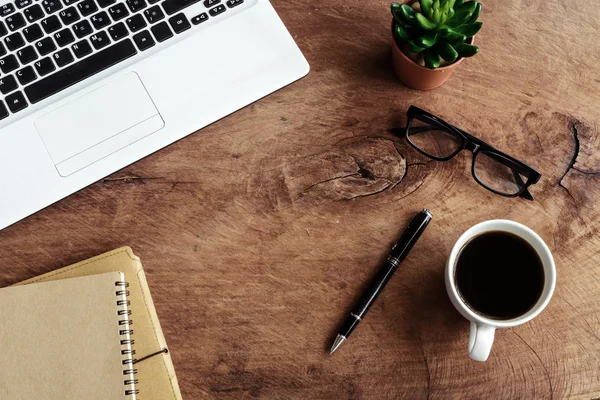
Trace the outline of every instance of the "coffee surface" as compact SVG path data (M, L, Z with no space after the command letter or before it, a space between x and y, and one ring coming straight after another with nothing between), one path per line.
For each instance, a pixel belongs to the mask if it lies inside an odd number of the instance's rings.
M475 312L486 317L496 319L512 319L524 315L537 303L543 291L545 277L542 261L533 247L526 241L518 236L511 233L500 231L493 231L484 233L471 239L460 251L455 270L455 280L458 291L462 299Z

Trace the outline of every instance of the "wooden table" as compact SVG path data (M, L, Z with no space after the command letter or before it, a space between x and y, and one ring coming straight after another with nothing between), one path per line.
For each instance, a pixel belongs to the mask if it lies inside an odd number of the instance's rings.
M481 14L484 27L477 39L481 54L464 62L444 86L431 92L410 91L397 80L391 68L389 1L274 1L275 6L310 63L312 72L304 79L0 232L0 285L8 285L127 244L142 258L161 322L172 353L184 399L300 398L304 399L489 398L499 399L594 398L600 397L600 163L598 123L600 100L600 17L593 1L487 1ZM452 307L444 290L443 265L456 238L471 225L492 218L507 218L526 224L539 233L552 249L559 270L555 295L546 310L531 323L498 332L489 362L479 364L467 357L468 323ZM482 189L470 176L471 157L466 152L445 164L426 160L387 130L404 124L406 109L412 104L423 107L536 167L544 176L532 189L536 201L504 198ZM434 212L433 222L349 342L330 358L327 350L338 326L411 216L425 206Z

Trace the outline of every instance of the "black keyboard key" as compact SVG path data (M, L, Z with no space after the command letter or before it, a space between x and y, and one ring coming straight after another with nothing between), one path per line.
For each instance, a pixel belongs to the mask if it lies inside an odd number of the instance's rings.
M35 46L38 51L42 57L43 56L46 55L56 50L57 49L51 37L47 37L37 42Z
M82 20L82 21L75 23L72 27L72 29L75 34L78 38L82 38L92 33L93 30L91 25L90 24L87 20Z
M21 33L17 32L16 32L6 37L5 37L4 41L8 49L8 50L13 51L25 45L25 42Z
M62 67L74 61L74 58L72 54L68 48L65 48L53 54L53 58L56 63L58 67Z
M135 32L147 26L146 22L140 14L136 14L126 20L126 22L131 32Z
M198 15L193 17L191 20L191 22L195 25L197 25L208 20L208 14L206 13L202 13Z
M155 45L155 42L153 38L148 30L145 30L133 36L133 38L136 44L140 51L144 51L151 47Z
M17 51L16 53L18 57L21 64L24 65L38 58L38 56L33 47L34 46L27 46Z
M11 112L14 113L20 111L28 106L22 92L18 91L7 96L5 100Z
M10 16L5 19L6 24L11 31L14 31L26 25L26 23L25 19L22 14L18 13L17 13Z
M53 15L41 21L41 25L44 30L47 34L49 34L55 31L56 31L62 27L61 23L57 16Z
M175 33L180 33L190 28L191 26L185 15L181 13L171 18L170 17L169 22Z
M174 14L191 5L196 3L201 0L165 0L162 5L166 13L170 15Z
M31 82L36 79L36 75L32 66L27 66L22 69L16 72L16 75L21 85L25 85Z
M66 28L62 30L53 34L53 36L55 40L59 47L63 47L71 43L75 40L74 36L70 29Z
M162 42L174 36L171 30L166 22L162 22L154 26L152 26L151 30L153 34L158 42Z
M37 71L40 76L46 75L56 69L50 57L46 57L37 61L33 64Z
M219 5L209 10L210 15L214 17L226 11L226 7L223 5Z
M148 6L145 0L126 0L126 2L132 14Z
M149 23L151 24L161 20L165 18L164 14L159 6L158 5L150 8L144 11L144 14Z
M18 9L19 7L20 9L28 6L32 4L33 4L33 0L16 0L15 3Z
M63 2L65 6L69 6L76 3L76 2L80 0L63 0Z
M16 80L12 75L9 75L4 77L0 78L0 91L2 94L6 94L18 88L18 84Z
M36 82L25 88L25 92L31 103L35 103L96 74L136 54L137 52L131 40L127 39L116 43L87 58L69 66L51 75Z
M84 0L77 4L77 6L81 14L85 17L89 15L90 15L98 10L98 7L94 1L95 0Z
M80 17L76 9L72 6L65 9L60 12L59 15L64 25L69 25L74 22L79 21Z
M40 38L44 35L40 27L37 23L29 26L23 29L23 34L28 42L32 42Z
M5 47L1 42L0 45L0 57L5 55L7 52L6 48Z
M117 41L127 36L129 32L125 26L122 22L119 22L108 29L109 34L113 40L113 41Z
M123 3L119 3L109 8L109 13L115 22L129 15L129 12L126 7Z
M15 8L13 4L12 3L8 3L1 6L0 7L0 15L4 17L14 12L15 10Z
M8 110L5 105L4 102L0 101L0 119L4 119L4 118L8 117L9 113Z
M8 33L8 31L4 23L0 21L0 38Z
M42 5L46 11L46 13L51 14L61 9L62 7L60 0L42 0Z
M221 3L221 0L204 0L204 2L203 3L206 8L209 8L213 6L214 5Z
M104 8L114 3L115 3L116 0L97 0L98 5L102 8Z
M30 23L34 22L44 17L44 13L41 7L37 4L34 5L24 10L23 13L27 21Z
M102 31L101 31L94 34L90 37L90 41L95 49L98 50L105 47L110 44L110 40L106 32Z
M72 45L71 48L76 57L81 58L91 53L92 49L90 45L87 40L83 40L78 42Z
M226 3L229 8L232 8L242 4L245 1L243 0L228 0Z
M151 5L156 3L160 1L161 0L148 0L148 3L151 4Z
M11 72L19 67L19 64L16 57L12 54L10 54L5 57L1 59L0 60L0 68L4 74L10 73Z
M92 24L96 30L99 30L107 26L111 23L111 21L108 15L105 11L101 11L90 18L90 20Z

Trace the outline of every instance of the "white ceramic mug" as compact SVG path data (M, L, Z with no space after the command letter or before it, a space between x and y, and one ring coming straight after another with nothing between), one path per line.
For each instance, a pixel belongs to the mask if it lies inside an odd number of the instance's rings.
M531 229L521 224L507 220L490 220L478 224L470 228L458 239L453 248L447 262L445 274L446 289L451 301L455 307L471 323L469 342L469 356L473 359L479 361L486 361L490 353L496 329L513 327L525 323L539 314L549 302L555 288L556 278L556 267L551 252L543 240ZM458 292L455 281L455 269L458 256L464 245L477 236L488 231L504 231L514 234L527 241L536 251L542 261L545 278L543 290L538 302L525 314L516 318L504 320L490 319L475 312L465 304Z

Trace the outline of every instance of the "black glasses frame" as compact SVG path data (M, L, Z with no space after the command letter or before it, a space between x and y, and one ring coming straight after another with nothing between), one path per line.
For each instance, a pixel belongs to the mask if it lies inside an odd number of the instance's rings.
M473 155L473 160L471 170L474 180L488 190L499 195L507 197L521 197L530 200L534 200L533 195L529 192L528 187L538 182L542 175L538 171L526 164L500 151L491 145L430 113L411 105L407 112L407 122L404 134L406 139L411 146L420 153L432 159L439 161L445 161L449 160L465 149L471 151ZM431 130L431 127L411 127L412 122L416 117L431 123L445 130L449 133L453 134L460 140L460 144L456 150L448 156L444 157L436 157L422 150L410 140L410 135L424 131ZM516 182L521 188L517 193L511 194L504 193L488 186L478 178L475 168L477 157L482 152L502 164L510 168L514 175ZM527 181L524 182L520 175L527 176Z

